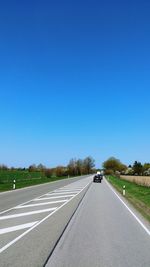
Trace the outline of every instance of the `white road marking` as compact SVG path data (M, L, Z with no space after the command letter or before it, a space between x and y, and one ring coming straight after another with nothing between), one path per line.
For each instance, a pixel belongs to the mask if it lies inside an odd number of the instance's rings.
M127 209L132 215L136 220L142 227L146 232L150 237L150 231L148 229L141 221L134 213L127 205L115 191L112 187L107 181L106 179L105 181L108 186L113 192L116 196Z
M46 209L41 210L33 211L22 213L10 215L4 216L0 216L0 220L10 219L19 217L31 215L36 214L47 212L56 210L58 208L56 207L52 208Z
M69 192L55 192L57 193L54 192L45 194L47 197L47 195L50 196L51 195L52 196L57 195L55 196L59 195L63 195L67 193L70 194L74 194L75 196L76 192L72 191Z
M32 199L23 203L19 204L18 206L22 206L23 205L31 202L37 200L37 198L33 199ZM5 210L1 212L0 211L0 215L12 210L14 210L17 206L15 207L13 207L9 209ZM38 198L38 199L46 195L47 194L42 194L44 195L40 195ZM55 191L50 191L49 194L53 192ZM24 187L23 189L25 189ZM18 190L20 190L19 188ZM9 192L11 192L10 190ZM4 193L6 193L5 191ZM38 186L39 186L39 185L38 184ZM15 189L15 191L16 191L16 190ZM14 191L13 190L13 192L14 192Z
M0 215L12 210L13 210L18 206L14 207L13 207L9 209L5 210L1 212L0 211ZM30 200L25 202L18 205L19 206L24 205L33 201L35 200L33 199ZM39 198L45 196L45 194L43 194L38 197ZM23 189L24 189L24 188L23 187ZM19 190L19 189L18 188L18 190Z
M16 209L20 209L25 208L34 207L38 206L47 205L59 203L63 203L67 201L68 200L59 200L57 201L46 202L35 204L30 204L21 206L21 205L16 207Z
M0 229L0 235L3 234L4 234L16 231L21 230L32 227L33 226L37 223L39 222L37 221L29 223L28 223L15 226L11 227L7 227L7 228Z
M62 188L59 190L82 190L83 189L83 185L82 187L70 187Z
M1 196L1 194L12 193L16 193L14 192L21 190L19 191L24 190L27 188L27 189L32 187L30 185L29 187L18 189L10 191L0 193ZM12 210L17 207L13 207L11 208L10 208L1 212L0 211L0 215ZM32 199L23 203L19 204L19 206L22 205L26 204L32 201L34 201L34 199ZM50 184L60 182L60 180L58 181L50 182ZM38 198L43 197L41 196L45 196L45 194L41 194L43 195L38 196ZM35 187L42 186L40 185L34 185L36 186L32 186ZM72 185L76 183L77 182L79 181L76 181L72 183ZM75 177L71 178L68 179L74 179ZM67 187L65 186L66 187L61 187L60 189ZM55 191L51 191L48 193L50 193ZM65 179L63 180L68 180L66 179Z
M46 220L54 214L59 210L66 205L73 199L83 191L91 182L91 181L87 184L86 184L84 188L76 195L71 198L66 202L51 213L49 214L35 225L29 229L13 240L5 245L5 246L0 249L0 254L8 248L19 240L26 235L35 228Z
M38 201L51 199L64 198L66 198L74 196L74 194L72 195L58 196L50 197L46 197L34 199L33 201ZM80 190L79 194L81 192Z
M74 191L72 192L78 192L82 189L78 190L80 189L76 190L75 188L75 190L63 189L58 189L52 192L57 193L62 193L60 192L64 193L62 192L67 193Z
M7 192L0 192L0 195L5 194L11 193L15 193L17 191L21 191L26 189L33 188L41 186L44 186L45 184L50 185L54 183L58 183L62 181L61 179L57 181L52 181L50 182L37 185L34 185L26 187L13 190L5 191ZM71 178L67 179L69 178L63 179L63 181L68 180L69 181L78 177L73 177ZM72 184L76 182L79 182L77 181L73 182ZM85 177L86 179L86 174Z

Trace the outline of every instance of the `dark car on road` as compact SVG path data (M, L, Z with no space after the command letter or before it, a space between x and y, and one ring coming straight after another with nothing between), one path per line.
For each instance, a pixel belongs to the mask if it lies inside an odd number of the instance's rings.
M93 182L96 182L101 183L102 179L103 179L103 175L101 174L96 174L93 179Z

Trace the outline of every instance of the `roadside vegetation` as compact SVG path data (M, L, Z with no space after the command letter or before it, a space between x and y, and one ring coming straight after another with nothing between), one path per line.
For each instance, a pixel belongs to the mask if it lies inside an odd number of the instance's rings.
M122 194L123 190L123 187L125 184L126 192L125 198L129 200L138 211L149 221L150 221L150 163L146 163L142 164L141 162L136 161L131 165L127 166L120 161L120 160L113 157L111 157L103 163L103 170L106 177L109 182Z
M139 185L150 187L150 176L133 176L125 175L121 175L120 178L131 182L135 183Z
M110 157L110 158L106 160L103 164L103 168L105 172L105 174L111 175L115 174L116 175L124 175L141 176L150 176L150 163L146 163L142 164L141 162L135 161L132 165L128 165L128 166L124 164L118 159L117 159L114 157Z
M106 175L107 180L121 193L123 192L123 187L125 184L126 192L125 198L129 200L138 211L150 222L150 191L149 187L145 186L138 185L133 182L130 182L112 175L108 175L107 177Z
M5 165L0 165L0 191L12 190L13 188L13 182L15 179L16 185L16 189L34 185L45 183L62 179L69 178L77 176L89 174L95 172L95 162L93 158L89 156L82 160L83 159L71 159L68 164L67 166L58 166L54 168L48 168L41 164L37 165L34 164L29 166L28 168L9 168Z

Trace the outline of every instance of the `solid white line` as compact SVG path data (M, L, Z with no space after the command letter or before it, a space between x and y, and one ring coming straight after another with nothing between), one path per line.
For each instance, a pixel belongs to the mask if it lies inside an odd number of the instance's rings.
M48 205L58 203L63 203L67 201L65 200L59 200L57 201L46 202L35 204L30 204L21 206L17 206L16 209L28 208L33 207L45 205Z
M116 196L127 209L132 215L136 220L142 227L146 232L150 237L150 231L148 229L141 221L134 213L127 205L121 198L114 190L111 185L106 181L108 180L105 180L105 181L108 186L113 192Z
M36 214L47 212L56 210L57 208L58 207L53 207L55 208L52 208L41 210L34 211L22 213L10 215L5 216L1 216L0 219L1 220L10 219L19 217L31 215Z
M0 254L8 248L19 240L26 235L35 228L50 217L63 207L66 205L73 199L83 191L91 182L91 180L78 194L74 196L65 203L59 207L54 211L48 215L35 225L31 228L26 231L22 234L10 242L0 249Z
M49 197L39 198L32 200L34 201L38 201L51 199L64 198L66 198L74 196L75 195L67 195L63 196L59 196ZM79 191L79 193L80 193L80 192Z
M16 231L21 230L32 227L33 226L37 223L39 222L37 221L29 223L28 223L15 226L11 227L7 227L7 228L0 229L0 235L3 234L4 234Z

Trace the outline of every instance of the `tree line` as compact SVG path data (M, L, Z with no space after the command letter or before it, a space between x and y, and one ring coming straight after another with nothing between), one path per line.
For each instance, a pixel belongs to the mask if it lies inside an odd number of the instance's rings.
M95 160L90 156L87 157L83 159L81 159L72 158L67 165L68 166L58 166L54 168L49 168L40 163L40 164L37 165L35 164L30 165L28 168L16 168L12 167L10 168L5 165L0 165L0 170L4 170L3 171L7 170L16 171L14 170L23 171L34 172L38 172L38 171L42 172L49 178L54 176L58 177L69 176L74 176L90 174L95 172Z
M118 159L114 158L116 157L112 157L103 162L103 167L105 174L114 174L131 175L145 175L149 176L150 174L150 163L146 163L142 164L141 162L137 161L135 161L132 165L128 165L128 166L124 164Z

